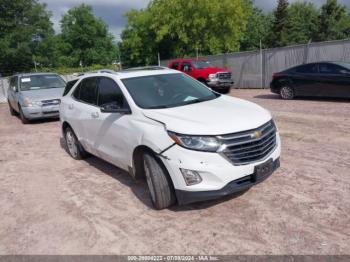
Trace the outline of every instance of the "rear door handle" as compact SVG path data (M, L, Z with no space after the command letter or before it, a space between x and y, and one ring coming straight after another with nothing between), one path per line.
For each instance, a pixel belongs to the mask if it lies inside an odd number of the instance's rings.
M93 112L92 114L91 112L91 117L94 118L98 118L99 117L99 113L97 112Z

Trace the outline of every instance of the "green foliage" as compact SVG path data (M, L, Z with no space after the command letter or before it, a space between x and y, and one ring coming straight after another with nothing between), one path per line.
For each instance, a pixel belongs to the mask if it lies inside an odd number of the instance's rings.
M117 58L117 52L116 47L113 42L113 36L108 31L108 27L101 19L97 19L92 13L92 7L83 4L78 7L70 9L67 14L64 15L61 21L61 27L62 31L61 36L65 45L66 50L63 52L64 60L69 66L78 66L80 62L84 65L99 64L111 64L113 60Z
M260 40L263 48L267 47L266 44L266 37L268 34L272 24L273 18L273 14L271 13L265 14L258 8L252 5L250 13L248 17L248 23L246 29L243 34L240 45L240 50L242 51L255 50L260 48Z
M318 33L317 40L321 41L341 39L348 38L350 37L350 17L346 10L345 6L338 4L337 0L328 0L321 8L321 12L319 16Z
M286 41L284 32L285 32L287 22L288 8L289 5L288 0L278 0L278 4L276 9L274 11L274 18L273 23L271 29L267 38L268 46L271 47L277 47L285 45Z
M83 72L87 72L96 71L101 69L105 69L116 70L116 68L111 65L101 65L95 64L90 66L84 67L54 67L56 68L50 67L38 67L38 72L53 72L64 75L65 74L71 74ZM32 69L31 72L34 72Z
M206 54L216 54L226 52L231 52L239 50L242 33L245 29L249 10L247 1L241 0L222 0L218 1L204 0L153 0L146 9L138 11L134 10L127 13L128 25L122 35L122 47L123 61L133 65L156 63L158 51L163 59L178 56L193 56L198 52Z
M283 33L284 44L290 45L297 44L304 44L310 41L310 40L314 40L317 36L318 28L318 21L319 11L316 6L311 3L303 2L294 2L288 9L286 24Z
M53 35L52 23L50 21L50 13L45 10L45 5L39 3L35 0L0 0L0 73L6 75L16 71L25 71L33 67L32 57L35 53L38 43L44 39Z

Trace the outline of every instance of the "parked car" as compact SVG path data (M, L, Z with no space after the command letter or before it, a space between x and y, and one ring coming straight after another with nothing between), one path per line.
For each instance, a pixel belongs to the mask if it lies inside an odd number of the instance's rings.
M10 76L8 94L8 103L11 115L15 115L19 114L21 119L22 123L26 124L31 120L43 118L59 117L59 109L60 99L63 93L65 85L65 82L59 75L51 73L28 73L26 74L18 74L11 77Z
M281 145L279 134L269 112L257 105L240 99L218 94L194 79L180 72L167 69L144 68L112 74L98 73L80 77L76 82L67 85L68 89L60 103L60 117L62 130L68 153L75 159L82 159L89 153L99 157L127 171L135 178L145 177L148 185L152 202L157 209L165 208L175 203L184 204L221 197L247 189L267 178L278 168Z
M234 83L231 72L226 69L219 68L214 66L209 62L204 60L196 59L175 59L170 62L168 66L169 68L181 71L187 74L212 88L213 90L225 93L229 92L231 87Z
M350 63L338 62L320 62L318 63L312 63L300 65L274 74L273 79L270 85L271 92L280 94L283 99L292 99L299 96L329 97L350 98Z

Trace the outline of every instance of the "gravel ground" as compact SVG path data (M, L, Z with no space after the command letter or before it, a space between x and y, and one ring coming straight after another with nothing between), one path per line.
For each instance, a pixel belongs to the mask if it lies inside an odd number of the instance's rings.
M280 130L283 146L280 169L267 180L242 194L218 200L158 211L152 210L145 182L135 182L123 171L93 156L85 161L75 161L61 148L59 121L44 121L22 126L18 118L9 116L7 104L0 104L0 254L223 254L350 254L350 101L336 100L303 100L283 101L266 90L232 90L231 95L250 100L267 108L271 111Z

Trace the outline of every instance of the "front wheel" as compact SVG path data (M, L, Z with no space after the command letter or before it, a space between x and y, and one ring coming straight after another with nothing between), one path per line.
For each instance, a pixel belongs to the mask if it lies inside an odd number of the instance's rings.
M166 169L159 159L156 159L153 155L149 153L145 153L143 157L144 161L144 166L145 174L153 205L158 210L166 208L174 204L176 199L173 187Z
M280 90L280 94L282 98L282 99L289 100L293 99L294 97L294 91L292 87L288 86L283 86Z
M21 121L23 124L28 124L29 122L29 121L25 116L22 110L21 106L19 106L19 113Z
M71 157L77 160L80 160L86 158L87 154L83 147L77 138L73 131L70 127L68 127L65 129L64 136L67 150Z

